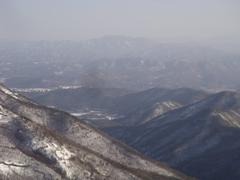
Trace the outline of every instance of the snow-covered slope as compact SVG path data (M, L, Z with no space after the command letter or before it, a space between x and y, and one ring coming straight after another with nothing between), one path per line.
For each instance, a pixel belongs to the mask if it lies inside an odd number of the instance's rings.
M78 119L64 112L38 105L0 85L0 153L0 175L2 179L18 179L22 178L27 179L97 179L150 179L154 180L161 179L188 179L187 177L168 168L160 164L147 159L138 153L95 129Z

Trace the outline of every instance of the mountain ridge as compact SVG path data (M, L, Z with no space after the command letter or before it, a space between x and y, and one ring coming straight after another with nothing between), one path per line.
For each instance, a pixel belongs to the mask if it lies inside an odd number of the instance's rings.
M3 124L5 129L2 129L0 134L4 136L6 129L10 129L9 135L4 138L9 137L20 150L31 157L33 157L47 164L55 171L47 170L49 177L55 177L54 171L63 178L72 179L78 175L84 179L89 176L101 179L104 178L141 179L182 179L183 175L176 175L174 171L166 169L162 166L155 162L148 160L141 156L133 150L107 136L94 128L83 122L78 122L78 119L64 112L38 105L13 92L1 85L0 88L0 98L1 110L6 113L10 108L12 113L8 113L15 115L5 117L1 116L1 125ZM75 157L84 157L86 156L94 161L90 161L86 159L80 161ZM80 166L86 174L81 174L79 170ZM47 133L47 138L42 135ZM62 148L60 148L60 144L64 144ZM78 151L79 147L83 151ZM60 152L55 154L55 150ZM98 155L92 152L98 152ZM101 167L99 165L103 163Z
M239 164L238 157L240 154L236 151L240 147L240 143L237 140L240 134L240 99L239 92L231 92L222 92L211 95L202 100L165 113L142 125L127 127L120 127L106 128L105 131L117 138L125 142L131 146L137 149L144 154L155 159L162 161L177 169L200 179L239 179ZM208 170L212 168L212 172Z

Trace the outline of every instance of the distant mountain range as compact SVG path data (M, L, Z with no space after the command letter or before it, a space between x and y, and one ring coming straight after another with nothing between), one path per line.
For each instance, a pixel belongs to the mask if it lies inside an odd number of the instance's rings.
M26 98L8 89L0 84L0 179L8 180L17 179L77 179L81 180L90 179L115 179L136 180L140 179L144 180L179 179L190 179L190 178L177 172L172 170L164 165L150 160L123 144L111 138L98 130L69 114L52 108L48 108L37 104Z
M120 88L132 90L144 90L156 87L167 88L180 88L185 87L199 89L208 89L216 91L230 89L235 89L240 87L238 81L240 65L240 56L236 54L227 53L221 50L211 48L207 46L198 45L193 43L161 43L150 40L139 38L120 37L107 37L80 42L65 41L51 42L0 42L0 81L4 82L11 87L20 88L54 88L60 86L78 86L98 88Z

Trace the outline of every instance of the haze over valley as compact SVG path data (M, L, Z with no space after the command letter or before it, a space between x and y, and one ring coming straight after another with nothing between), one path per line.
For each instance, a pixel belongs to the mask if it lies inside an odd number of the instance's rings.
M240 174L240 80L240 0L204 0L200 1L186 0L126 0L116 1L108 0L74 1L44 0L38 1L20 0L0 0L0 180L194 180L240 180Z

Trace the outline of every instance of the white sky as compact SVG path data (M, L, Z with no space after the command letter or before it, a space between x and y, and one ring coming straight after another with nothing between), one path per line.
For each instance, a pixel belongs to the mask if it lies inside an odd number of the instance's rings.
M121 35L143 37L151 38L194 39L198 40L204 38L221 38L240 39L240 0L0 0L0 39L21 40L77 40L93 38L109 35Z

